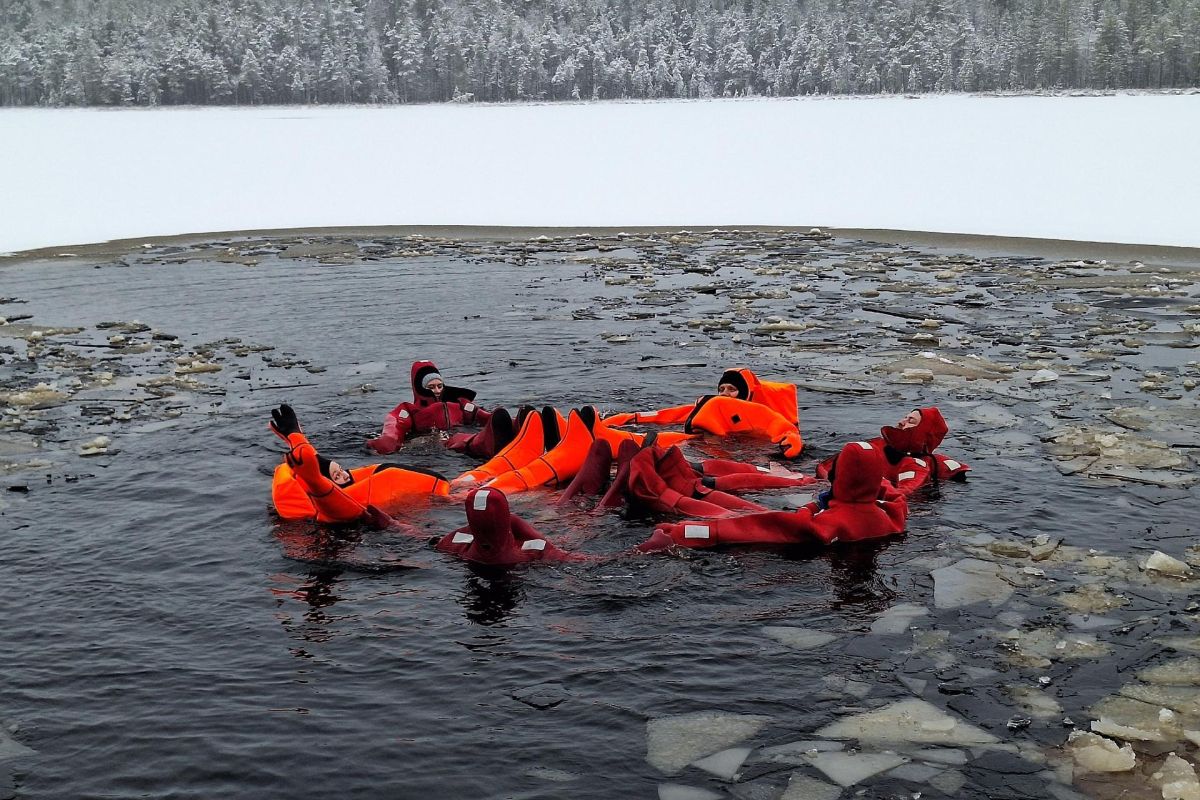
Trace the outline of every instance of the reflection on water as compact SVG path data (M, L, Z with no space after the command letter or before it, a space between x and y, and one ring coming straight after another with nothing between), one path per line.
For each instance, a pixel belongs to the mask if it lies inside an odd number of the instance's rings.
M500 625L507 621L516 607L524 598L523 580L521 573L524 568L511 568L486 565L466 564L467 574L463 590L458 599L464 609L467 619L476 624L488 626Z

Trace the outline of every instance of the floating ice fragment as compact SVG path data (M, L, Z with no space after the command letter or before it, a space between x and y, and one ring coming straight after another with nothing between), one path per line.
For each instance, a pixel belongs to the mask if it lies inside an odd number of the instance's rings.
M1143 570L1157 572L1164 575L1181 578L1191 577L1191 570L1187 564L1160 551L1155 550L1141 566Z
M1038 385L1056 381L1059 377L1058 373L1048 369L1040 369L1027 379L1032 385Z
M808 757L818 752L829 752L842 750L845 746L843 742L825 741L810 741L806 740L763 748L758 753L757 760L778 763L796 765L808 763Z
M1010 598L1014 587L999 577L1000 567L996 564L976 559L964 559L952 565L931 571L935 584L934 591L935 605L939 608L955 608L986 601L994 606L1003 604Z
M960 750L947 748L933 748L914 751L910 754L917 760L957 766L965 765L969 759L968 754Z
M814 766L835 782L844 787L851 786L880 772L891 769L907 762L908 758L892 753L855 753L832 752L816 754L810 759Z
M13 738L3 724L0 724L0 763L12 759L35 755L37 751L19 742Z
M693 762L693 766L708 772L725 781L732 781L736 778L738 771L749 755L752 749L748 747L738 747L724 750Z
M953 797L957 796L959 792L966 782L965 776L957 770L947 770L929 781L930 785L947 796Z
M1012 685L1007 688L1009 694L1022 710L1034 717L1042 719L1054 718L1062 713L1062 707L1053 697L1038 689L1031 687L1019 685Z
M788 647L799 650L806 650L821 647L838 638L836 635L817 630L797 627L783 626L766 626L763 630L767 635Z
M842 789L806 775L800 772L794 772L791 776L787 787L778 800L835 800L842 795Z
M678 784L667 783L658 785L658 800L721 800L725 795L706 789Z
M653 719L647 722L647 762L667 775L676 773L692 762L741 742L757 733L771 718L759 715L743 715L720 712L697 712L689 714Z
M1171 661L1139 671L1136 676L1142 681L1147 683L1167 685L1200 685L1200 659L1190 657Z
M1121 746L1112 740L1096 734L1080 731L1073 731L1070 735L1066 746L1080 770L1086 772L1119 772L1131 770L1136 764L1136 758L1130 745Z
M1200 800L1200 781L1198 781L1194 767L1190 763L1171 752L1156 772L1151 775L1151 780L1161 791L1163 800Z
M855 738L864 741L892 743L908 742L967 745L997 743L996 737L978 728L957 720L926 701L918 699L909 699L895 702L881 708L832 723L817 731L817 735L836 739Z
M80 456L87 456L102 455L108 452L108 446L111 440L106 436L100 435L80 446L79 453Z
M912 763L908 763L895 768L887 774L891 777L914 783L926 783L943 771L943 767Z
M878 635L884 635L904 633L913 623L918 618L928 615L928 609L923 606L905 603L901 603L892 607L878 616L871 625L871 632Z

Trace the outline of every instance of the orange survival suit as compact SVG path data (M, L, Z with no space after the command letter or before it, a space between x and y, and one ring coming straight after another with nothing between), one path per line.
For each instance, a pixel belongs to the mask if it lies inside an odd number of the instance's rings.
M609 416L603 421L610 426L632 424L683 424L686 432L702 431L722 436L738 433L748 433L766 438L779 446L785 458L794 458L800 454L804 444L798 425L798 410L795 384L760 380L748 367L726 370L718 383L731 383L738 388L738 397L706 395L693 404L667 408L649 412L622 413Z

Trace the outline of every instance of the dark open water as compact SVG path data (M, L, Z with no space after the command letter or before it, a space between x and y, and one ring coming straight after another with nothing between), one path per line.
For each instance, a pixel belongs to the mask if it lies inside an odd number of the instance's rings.
M1032 627L1065 626L1067 611L1051 597L1082 580L1072 564L1041 563L1047 574L1000 607L934 608L931 569L962 557L965 531L1026 539L1042 533L1118 555L1144 555L1147 543L1178 556L1195 539L1196 489L1178 491L1059 475L1029 420L1059 411L1089 417L1097 400L942 383L919 387L856 372L863 352L905 356L929 347L887 341L849 352L759 345L750 331L766 314L835 321L820 337L830 346L856 340L883 318L863 313L853 284L890 278L821 272L810 294L730 304L729 292L779 281L750 272L777 243L741 256L734 236L687 250L704 263L730 263L712 276L663 267L670 246L581 253L586 258L660 259L659 289L725 283L665 307L630 300L640 287L605 284L596 261L571 262L575 254L457 245L419 256L337 264L263 253L255 266L197 258L174 265L162 249L104 264L75 260L1 267L3 294L26 301L0 310L87 329L71 341L104 341L96 322L138 319L193 346L230 337L277 348L326 371L270 366L259 353L236 356L230 344L213 347L223 372L196 376L226 390L224 396L176 395L180 416L168 423L116 423L79 433L78 405L46 410L39 431L54 466L1 476L30 490L4 494L0 717L36 755L0 763L0 798L295 798L656 797L661 783L679 783L738 798L775 798L797 768L750 757L733 785L692 768L668 777L647 763L647 719L707 710L770 716L747 747L802 741L838 716L914 695L899 677L928 680L923 697L1029 752L1061 743L1067 731L1056 717L1010 733L1005 723L1019 712L1003 687L1048 676L1065 715L1086 721L1086 706L1120 686L1123 671L1161 657L1152 636L1196 629L1184 610L1191 594L1142 588L1111 616L1140 623L1097 633L1114 648L1109 657L1030 670L1007 665L992 635L997 612L1016 612ZM290 401L321 451L357 463L368 459L359 446L407 389L408 364L433 358L449 380L474 386L485 405L597 403L610 411L675 404L704 393L725 365L745 362L765 376L870 386L868 397L801 391L801 423L809 449L796 466L806 471L845 441L870 434L918 402L939 402L953 429L942 449L974 466L970 483L943 486L914 501L908 536L879 545L825 551L754 549L500 571L483 571L436 553L424 541L360 530L332 536L310 525L278 523L269 508L269 476L280 451L266 424L271 406ZM615 553L646 538L651 521L555 509L550 494L519 497L513 504L544 531L591 553ZM1047 767L975 751L957 797L1048 797ZM922 651L911 635L869 635L874 615L900 602L929 607L918 628L949 633L942 647ZM425 437L404 448L401 458L455 475L472 463ZM763 626L798 626L844 634L825 648L798 652L763 634ZM805 244L788 258L820 263L877 252L914 259L900 248L835 241L804 257ZM941 796L932 788L881 774L843 792L871 797ZM1055 297L1017 298L1007 308L957 308L984 330L1020 327L1004 318ZM435 536L462 524L459 504L415 509L407 520ZM1022 421L997 439L995 425L968 421L982 402L1005 407ZM118 453L89 460L73 455L76 443L97 433L112 435ZM31 376L18 340L0 373L11 387ZM728 313L747 308L730 329L710 333L678 323ZM976 268L970 288L1026 267L1007 261ZM754 442L734 442L727 453L762 461ZM957 297L907 299L951 313ZM866 698L845 692L842 678L870 684ZM1146 404L1117 378L1102 388ZM600 333L631 334L630 343L608 344ZM638 370L657 361L704 364ZM973 349L1000 347L979 333ZM777 494L762 501L783 508L790 498ZM664 317L623 318L637 309Z

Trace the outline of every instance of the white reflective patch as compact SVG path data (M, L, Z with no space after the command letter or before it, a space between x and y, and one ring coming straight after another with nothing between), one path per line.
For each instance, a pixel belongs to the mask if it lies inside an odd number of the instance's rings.
M471 403L467 403L463 407L465 411L469 412L473 412L475 410L475 406Z
M919 465L924 468L928 466L926 461L920 458L914 458L915 463Z
M706 539L710 538L710 528L706 525L684 525L684 539Z
M474 510L486 510L487 506L487 501L490 491L486 489L481 489L476 492L473 499L473 506Z
M474 536L470 533L462 531L455 533L450 541L454 544L468 544L474 541Z
M901 481L908 480L916 477L916 471L906 471L898 474L898 480Z
M869 442L859 441L855 443L861 448L866 451L871 451L873 448Z
M533 551L544 551L547 543L546 540L540 539L531 539L524 542L521 547L522 550Z
M766 467L761 466L757 466L756 469L760 472L765 473L769 473L770 469Z
M410 415L408 411L406 410L401 410L401 411L398 416L403 419L407 419Z
M944 466L951 471L959 469L962 466L960 462L955 461L951 459L946 459L943 463Z

